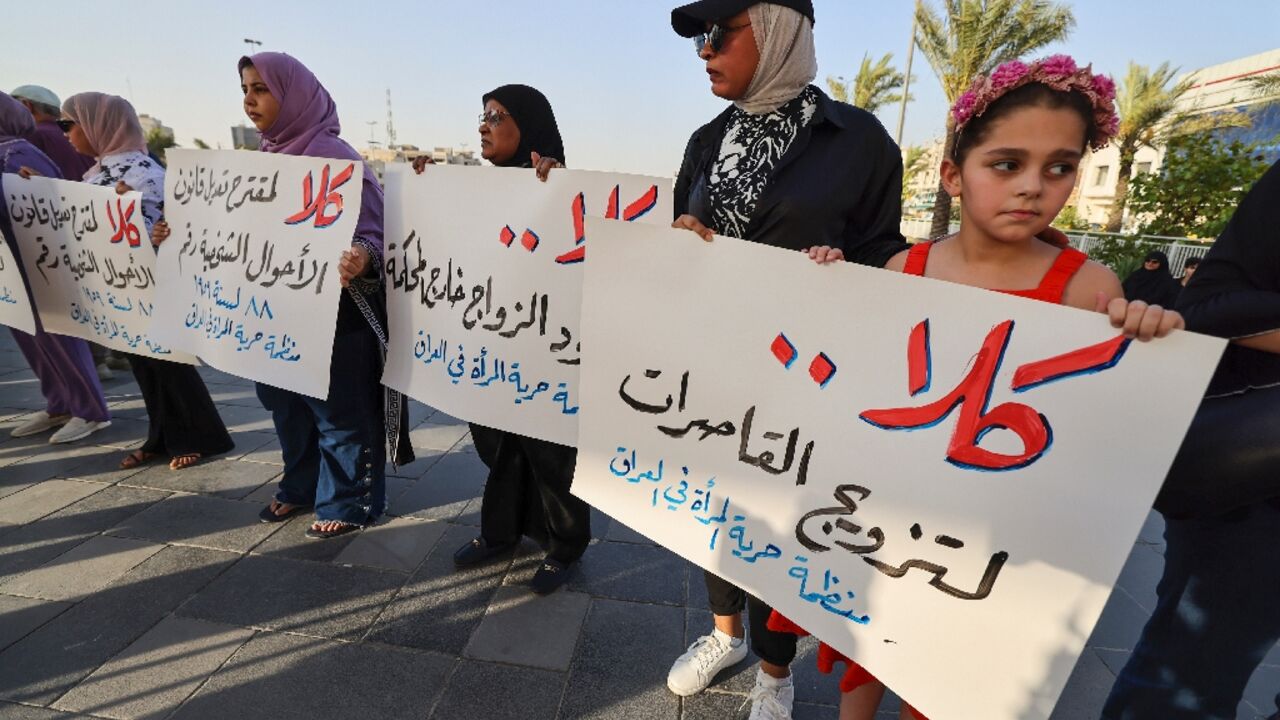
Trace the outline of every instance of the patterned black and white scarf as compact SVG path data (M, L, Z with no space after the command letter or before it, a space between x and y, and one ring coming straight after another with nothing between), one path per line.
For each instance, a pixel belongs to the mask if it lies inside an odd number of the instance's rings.
M818 92L811 84L795 98L772 112L754 115L735 108L728 121L718 157L710 169L708 180L708 196L714 230L721 235L742 238L775 165L789 148L801 129L811 123L818 101Z

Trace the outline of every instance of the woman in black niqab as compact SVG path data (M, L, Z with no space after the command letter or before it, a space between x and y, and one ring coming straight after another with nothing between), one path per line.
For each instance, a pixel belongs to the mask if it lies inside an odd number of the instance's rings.
M1152 251L1146 255L1142 266L1129 275L1122 284L1126 300L1141 300L1150 304L1170 308L1175 304L1181 288L1169 273L1169 262L1167 256L1162 251Z

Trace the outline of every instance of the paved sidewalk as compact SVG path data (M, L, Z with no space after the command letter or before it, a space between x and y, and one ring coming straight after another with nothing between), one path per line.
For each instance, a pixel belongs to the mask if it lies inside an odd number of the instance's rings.
M146 434L146 412L128 371L106 385L115 418L111 427L68 447L47 445L47 436L12 440L8 432L43 403L36 382L7 332L0 332L0 718L328 718L518 720L597 718L647 720L732 718L752 685L754 669L744 662L700 696L681 700L665 689L665 671L687 644L711 627L700 570L601 513L593 515L594 542L567 588L541 599L526 589L540 557L532 545L523 545L513 560L465 572L452 571L451 552L476 534L484 469L474 453L465 423L414 402L412 438L420 460L388 477L391 518L359 534L320 543L302 538L308 517L275 527L256 520L281 471L278 441L250 383L206 368L201 370L237 445L228 455L176 473L163 464L122 471L116 465ZM1159 518L1151 516L1053 717L1063 720L1095 719L1116 672L1126 660L1152 607L1163 551ZM806 638L797 669L797 720L836 718L837 682L814 669L814 641ZM1239 718L1259 718L1280 687L1280 649L1254 677Z

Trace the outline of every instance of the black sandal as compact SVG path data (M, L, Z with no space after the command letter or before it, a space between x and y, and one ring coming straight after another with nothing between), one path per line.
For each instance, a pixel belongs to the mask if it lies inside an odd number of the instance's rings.
M305 536L312 539L327 539L336 537L363 529L364 525L333 520L319 520L307 529ZM330 530L322 530L315 527L322 524L336 524L337 528Z
M272 503L265 507L259 514L260 522L267 523L276 523L283 522L297 515L311 511L311 506L293 505L290 510L282 514L277 514L272 507L279 505L290 505L287 503L281 503L278 501L272 501Z

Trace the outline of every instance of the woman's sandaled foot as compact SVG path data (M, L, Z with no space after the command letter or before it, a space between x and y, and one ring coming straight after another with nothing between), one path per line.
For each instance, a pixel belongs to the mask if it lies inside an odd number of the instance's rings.
M310 511L311 506L301 505L294 505L273 500L269 505L259 512L259 517L261 522L270 523L275 523L282 522L296 515Z
M364 525L334 520L316 520L305 533L306 537L314 539L326 539L336 537L360 530Z
M159 454L146 452L140 450L136 450L129 453L119 464L119 469L131 469L147 463L156 458Z
M172 457L169 466L171 470L181 470L192 466L198 463L202 456L198 453L192 453Z

